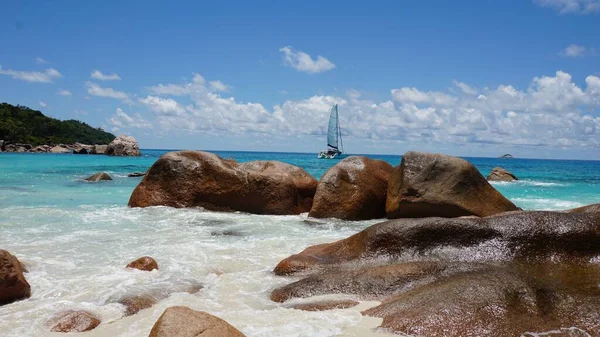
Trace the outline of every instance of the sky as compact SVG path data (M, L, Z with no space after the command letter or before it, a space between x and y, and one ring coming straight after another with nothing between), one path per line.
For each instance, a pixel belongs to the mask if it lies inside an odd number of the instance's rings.
M117 134L133 135L143 148L305 152L316 153L325 149L327 124L331 106L338 103L346 153L401 154L410 150L444 153L453 155L497 157L505 153L527 158L600 159L600 0L366 1L174 1L32 1L10 0L0 5L4 14L0 26L0 102L24 105L59 119L76 119Z

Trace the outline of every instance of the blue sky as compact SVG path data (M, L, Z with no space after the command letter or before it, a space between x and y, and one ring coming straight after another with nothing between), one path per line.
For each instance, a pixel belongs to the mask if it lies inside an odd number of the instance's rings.
M347 1L294 2L250 1L191 2L117 1L90 2L74 1L12 1L1 4L5 15L0 24L0 101L25 105L60 119L79 119L118 134L131 134L137 138L142 148L175 148L317 152L324 148L328 114L331 104L338 103L348 153L402 153L411 149L469 156L496 156L506 152L522 157L600 159L600 0L483 1L375 1L354 4Z

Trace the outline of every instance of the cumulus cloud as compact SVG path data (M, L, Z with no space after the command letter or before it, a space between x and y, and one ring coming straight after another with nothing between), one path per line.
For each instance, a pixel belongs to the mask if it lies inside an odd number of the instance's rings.
M64 89L59 89L56 94L60 96L72 96L72 92L68 90Z
M534 3L538 4L539 6L551 8L558 11L562 14L574 13L579 14L587 14L596 13L600 12L600 0L534 0Z
M561 55L569 57L575 57L584 56L588 51L589 50L585 47L580 45L572 44L571 44L561 51L560 54Z
M314 59L308 54L301 51L295 50L290 46L285 46L280 49L283 55L284 64L293 68L299 71L308 73L312 74L319 73L327 71L334 69L336 65L324 57L319 55Z
M108 88L102 87L95 83L91 82L86 82L87 90L88 94L92 96L111 98L121 100L128 103L132 102L129 94L121 91L118 91L112 88Z
M600 78L592 75L585 79L586 87L579 87L568 73L558 71L552 76L534 77L529 86L523 89L507 84L491 88L477 89L457 80L453 84L462 90L428 91L412 87L399 87L390 90L390 97L381 101L375 101L363 98L358 91L350 91L343 95L318 95L298 100L289 100L269 108L259 103L241 102L232 97L223 96L199 75L192 82L181 84L166 84L155 88L190 101L192 104L181 104L178 97L168 98L149 96L139 101L155 112L157 125L164 131L185 130L217 134L236 135L261 134L286 138L302 136L325 136L330 107L336 103L340 106L343 134L355 139L390 140L422 144L480 144L491 147L495 144L527 146L600 148L600 118L597 111L600 106Z
M98 70L94 70L91 74L91 78L103 81L120 80L121 80L120 76L119 75L115 73L109 74L105 74Z
M130 128L149 129L153 129L153 124L143 119L143 118L139 113L129 114L125 113L121 108L117 108L115 112L112 116L108 121L113 127L113 130L119 130L123 128Z
M0 64L0 75L5 75L10 76L14 79L37 83L52 83L53 80L57 78L63 77L57 69L51 68L47 69L43 72L33 71L19 71L7 69L3 69Z

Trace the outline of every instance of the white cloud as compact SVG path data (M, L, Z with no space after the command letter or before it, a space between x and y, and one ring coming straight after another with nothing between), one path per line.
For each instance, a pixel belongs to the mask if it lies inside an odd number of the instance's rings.
M111 74L103 74L101 71L97 70L93 70L91 74L91 78L103 81L117 80L121 80L120 76L119 75L115 73Z
M283 54L284 65L285 64L299 71L309 73L311 74L325 72L334 69L336 65L324 57L319 55L315 61L310 55L302 51L294 50L291 46L287 46L280 49Z
M460 89L461 89L463 93L470 95L475 95L479 92L476 89L463 82L458 81L454 80L453 83L456 86Z
M52 68L47 69L43 72L33 71L19 71L7 69L3 69L0 65L0 75L5 75L10 76L14 79L37 83L51 83L54 79L58 78L63 77L56 69Z
M47 103L46 103L42 101L40 101L39 104L41 107L47 107Z
M572 44L568 46L567 46L564 50L560 52L561 55L569 57L575 57L584 56L588 51L589 50L585 47L580 45Z
M153 129L153 124L143 119L141 115L137 113L130 115L124 112L121 108L117 108L114 115L107 121L113 126L113 131L116 127L116 131L122 128L132 128L149 129Z
M556 10L562 14L574 13L579 14L588 14L600 12L600 0L534 0L534 4L535 3L543 7L547 7Z
M36 59L36 63L39 64L46 64L47 62L47 61L40 57L37 57Z
M60 96L72 96L72 92L68 91L70 90L63 89L59 89L56 94Z
M454 97L442 92L425 92L421 91L416 88L412 87L412 88L405 87L398 89L392 89L391 91L393 98L397 101L401 103L427 104L444 105L450 105L454 103Z
M227 91L229 87L222 82L217 80L218 81L211 81L210 84L211 88L215 91L219 92L220 91Z
M128 103L132 102L130 97L127 93L120 91L115 90L112 88L107 88L101 87L97 84L92 82L86 82L87 90L88 94L94 96L118 99Z
M183 114L185 110L178 102L172 99L148 95L145 99L139 99L139 102L144 104L147 106L158 115L175 116Z

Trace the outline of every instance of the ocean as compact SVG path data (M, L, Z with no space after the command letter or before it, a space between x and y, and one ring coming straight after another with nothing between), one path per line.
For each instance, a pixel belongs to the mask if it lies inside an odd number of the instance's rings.
M380 321L360 315L360 308L319 312L306 312L289 308L290 304L310 302L306 299L280 304L269 300L270 291L296 279L276 276L270 272L279 261L311 245L340 240L380 220L351 222L332 219L319 226L306 222L307 216L268 216L161 207L131 209L126 206L131 193L141 179L126 177L129 173L146 171L166 150L142 150L143 157L117 157L80 155L0 153L0 248L14 253L31 270L26 276L32 288L32 298L0 307L0 336L51 336L46 321L59 311L83 309L99 315L104 323L84 336L147 336L158 316L170 305L184 305L211 313L226 320L249 336L372 336L371 328L378 325ZM480 158L467 158L486 176L494 166L502 166L521 179L517 182L492 184L518 206L528 210L561 210L600 202L600 161L586 161ZM242 162L254 160L278 160L302 167L318 179L338 160L316 159L316 154L251 152L215 152L225 158L232 158ZM156 305L135 315L123 318L124 307L116 302L125 295L149 294L169 294ZM146 254L157 259L160 271L144 272L123 268L127 263ZM86 183L82 179L101 170L113 176L113 182ZM401 156L367 155L397 165ZM203 287L198 293L190 294L182 290L199 284ZM341 295L327 295L318 298L353 298Z

